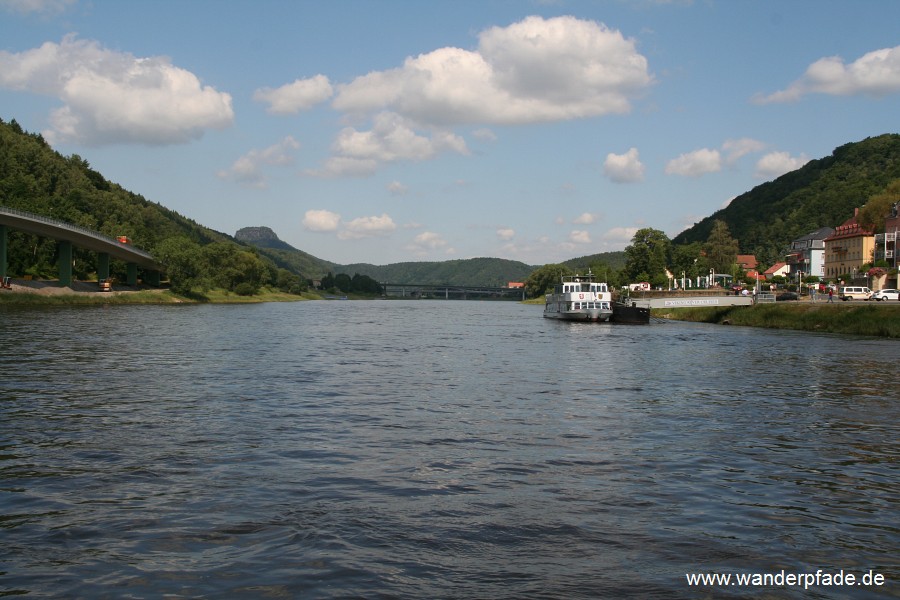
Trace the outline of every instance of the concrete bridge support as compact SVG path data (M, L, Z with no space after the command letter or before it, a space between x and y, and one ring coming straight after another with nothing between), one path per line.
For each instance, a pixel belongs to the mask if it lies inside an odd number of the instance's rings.
M137 286L137 265L134 263L127 263L127 285L132 286Z
M72 243L68 241L59 241L58 245L59 261L58 259L59 271L59 281L61 286L71 286L72 282L72 273L73 251Z
M110 257L108 253L102 252L98 253L97 266L97 273L98 281L109 279L110 273Z
M7 273L7 226L0 224L0 280L6 277Z

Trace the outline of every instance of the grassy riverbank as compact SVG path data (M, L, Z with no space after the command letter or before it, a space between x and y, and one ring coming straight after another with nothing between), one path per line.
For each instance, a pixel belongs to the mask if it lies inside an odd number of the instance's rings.
M137 305L160 304L200 304L204 303L227 304L244 304L268 302L287 302L322 299L320 295L307 293L300 295L286 293L271 289L263 289L255 296L242 296L223 290L211 290L201 295L184 296L164 289L147 289L102 293L94 291L89 292L68 288L52 288L49 293L46 287L32 289L0 290L0 305Z
M712 307L697 308L653 309L652 316L686 321L808 331L896 338L900 338L900 303L885 305L881 303L819 303L804 302L794 303L759 304L752 306Z

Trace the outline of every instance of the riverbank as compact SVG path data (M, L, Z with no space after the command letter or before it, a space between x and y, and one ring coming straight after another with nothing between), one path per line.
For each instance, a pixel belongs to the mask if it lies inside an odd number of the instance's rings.
M661 309L654 309L651 313L653 317L685 321L766 328L821 332L894 338L900 338L900 303L854 302L819 303L805 302L791 302L748 306Z
M211 290L201 295L186 296L174 293L170 290L161 288L120 286L110 292L100 292L95 282L77 281L68 286L61 286L55 281L35 281L17 280L12 283L12 289L0 289L0 305L109 305L154 304L200 304L204 303L229 304L241 304L271 302L286 302L323 299L318 294L306 293L300 295L287 293L264 287L258 294L251 296L242 296L223 290Z

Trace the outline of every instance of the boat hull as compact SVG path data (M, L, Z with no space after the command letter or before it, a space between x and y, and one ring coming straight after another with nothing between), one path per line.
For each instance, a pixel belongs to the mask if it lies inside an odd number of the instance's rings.
M605 322L610 320L613 315L613 311L600 309L582 309L580 310L554 312L545 312L543 316L546 318L569 321L592 322Z
M617 302L613 304L612 316L609 322L627 324L648 324L650 321L650 309L645 307L639 307L634 304L625 304Z

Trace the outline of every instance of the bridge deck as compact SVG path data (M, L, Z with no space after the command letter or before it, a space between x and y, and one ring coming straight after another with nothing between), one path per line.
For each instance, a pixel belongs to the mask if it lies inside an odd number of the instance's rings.
M112 258L135 264L143 269L162 270L160 266L149 253L92 230L58 220L7 207L0 207L0 224L18 230L41 236L70 242L77 247L101 253L106 253Z

